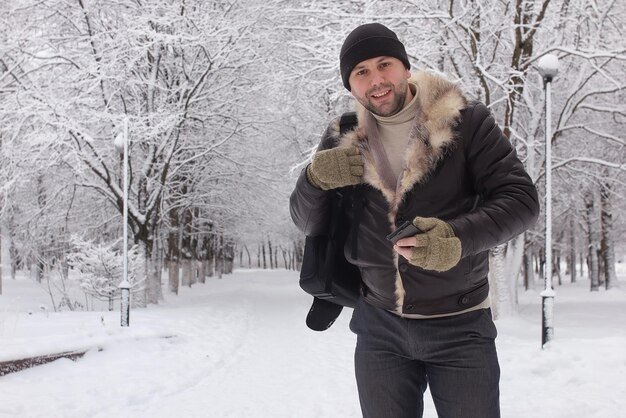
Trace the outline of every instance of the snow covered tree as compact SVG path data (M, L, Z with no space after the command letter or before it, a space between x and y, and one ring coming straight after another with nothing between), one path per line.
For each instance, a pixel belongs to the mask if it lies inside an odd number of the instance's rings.
M97 299L109 301L109 310L113 310L113 301L120 297L119 285L123 280L123 252L120 248L119 241L107 244L99 244L76 237L71 238L72 251L67 255L67 262L78 274L77 280L83 292ZM136 244L128 250L128 281L131 287L131 294L138 295L144 290L143 260Z
M255 64L243 40L257 37L249 30L254 18L254 10L235 3L213 2L168 2L154 1L141 4L127 0L116 4L80 1L75 4L61 4L46 1L21 4L10 2L12 18L24 24L24 30L11 33L18 42L9 55L8 66L20 81L18 90L5 112L11 120L6 129L24 145L28 138L20 134L21 120L28 119L30 125L41 125L41 145L57 152L74 172L78 187L95 191L120 213L123 207L120 162L111 145L126 119L130 126L130 180L129 221L134 241L140 245L147 264L146 298L148 302L157 302L160 297L160 282L154 248L164 207L182 205L178 200L186 198L183 185L212 159L228 159L224 144L240 136L247 123L240 118L252 80L240 79L241 68ZM186 165L196 167L189 177L183 169ZM36 31L39 36L25 36ZM229 174L214 172L217 177Z

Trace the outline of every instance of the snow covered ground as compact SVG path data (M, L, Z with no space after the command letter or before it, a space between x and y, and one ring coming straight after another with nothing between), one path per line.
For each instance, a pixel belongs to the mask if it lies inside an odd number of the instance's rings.
M296 272L240 270L234 274L182 289L179 296L167 295L164 303L144 309L131 310L130 328L119 328L120 312L45 312L39 306L50 304L47 294L28 278L4 279L0 305L0 362L21 357L77 349L90 349L83 358L75 362L65 359L0 377L0 417L274 417L360 417L352 366L355 337L347 328L351 311L346 310L331 329L320 334L307 329L303 322L311 299L298 288ZM540 291L520 294L519 317L496 321L500 333L497 341L502 371L501 394L502 418L626 418L626 270L621 270L621 289L589 293L586 280L556 288L555 339L547 350L540 350ZM425 417L436 417L428 393Z

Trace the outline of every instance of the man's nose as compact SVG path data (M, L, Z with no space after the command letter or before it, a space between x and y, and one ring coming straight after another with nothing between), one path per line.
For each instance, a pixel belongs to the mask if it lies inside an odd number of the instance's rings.
M376 70L372 72L371 84L372 86L376 86L384 82L385 80L381 72L377 70Z

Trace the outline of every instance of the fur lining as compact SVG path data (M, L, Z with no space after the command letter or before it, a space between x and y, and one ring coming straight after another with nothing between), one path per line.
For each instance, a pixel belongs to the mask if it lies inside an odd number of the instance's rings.
M445 157L447 150L455 146L457 139L454 134L454 128L460 117L460 111L467 106L467 99L458 86L439 75L427 72L416 72L408 81L416 85L419 107L410 130L407 150L403 170L394 188L384 181L383 167L376 163L377 159L368 141L368 124L374 123L374 118L364 107L357 102L358 127L338 140L341 146L356 146L361 149L365 162L363 181L382 192L389 204L390 210L388 217L391 231L395 228L395 218L401 204L406 195L414 186L425 182L441 160ZM401 313L405 292L399 272L396 274L396 286L397 308ZM393 258L397 266L397 254Z

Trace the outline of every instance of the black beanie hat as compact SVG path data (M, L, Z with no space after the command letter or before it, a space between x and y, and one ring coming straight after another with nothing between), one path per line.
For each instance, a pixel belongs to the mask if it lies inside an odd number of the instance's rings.
M343 83L346 89L351 90L349 79L350 74L356 65L362 61L380 56L387 56L394 57L402 61L406 68L410 70L410 65L404 45L399 41L397 35L391 30L379 23L371 23L362 25L353 30L347 37L342 46L340 54L340 70Z

